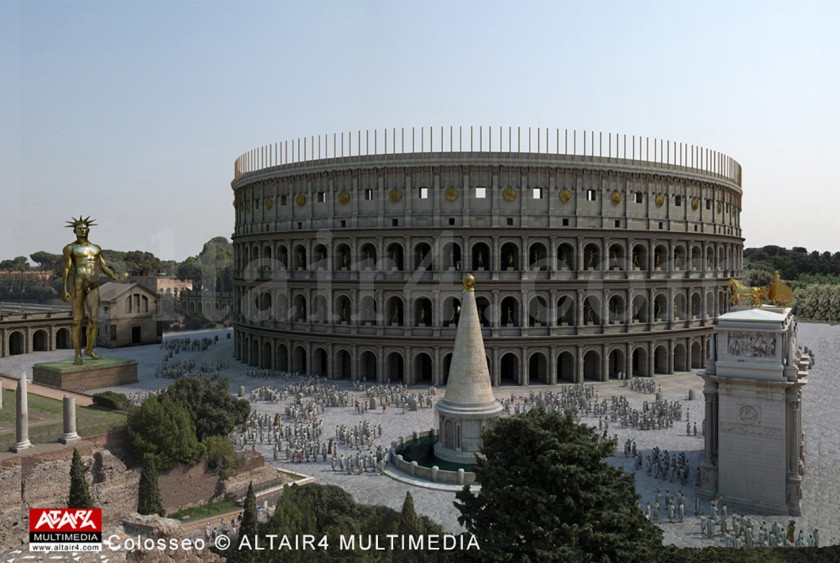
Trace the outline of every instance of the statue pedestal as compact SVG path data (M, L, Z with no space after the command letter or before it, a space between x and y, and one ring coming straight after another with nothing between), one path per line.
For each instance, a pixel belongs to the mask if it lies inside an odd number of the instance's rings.
M69 360L36 364L33 367L33 383L74 391L83 391L123 385L138 382L137 367L137 361L118 358L104 358L97 360L84 358L84 365L74 365L73 360Z

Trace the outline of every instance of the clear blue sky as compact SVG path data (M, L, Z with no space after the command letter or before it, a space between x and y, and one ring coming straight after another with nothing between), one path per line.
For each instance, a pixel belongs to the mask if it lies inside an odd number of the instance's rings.
M659 137L709 147L734 157L744 168L742 226L747 246L774 244L840 251L838 174L840 166L840 62L840 2L707 1L587 2L145 2L11 1L0 2L0 187L0 260L43 250L57 253L73 236L63 225L71 215L90 215L98 220L90 239L108 248L150 250L162 258L180 260L197 253L208 238L233 233L232 180L234 159L249 148L290 138L377 127L476 125L575 128Z

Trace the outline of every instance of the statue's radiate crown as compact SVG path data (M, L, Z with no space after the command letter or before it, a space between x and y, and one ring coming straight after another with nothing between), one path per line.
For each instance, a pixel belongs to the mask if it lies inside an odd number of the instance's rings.
M81 216L77 219L71 217L71 221L66 221L67 224L66 227L75 229L77 225L83 224L88 227L96 225L94 221L90 220L90 216L84 218L80 215Z

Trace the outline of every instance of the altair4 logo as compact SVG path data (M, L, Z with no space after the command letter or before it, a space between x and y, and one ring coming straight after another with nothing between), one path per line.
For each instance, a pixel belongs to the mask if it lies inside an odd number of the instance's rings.
M30 532L102 532L102 513L101 508L31 508L29 512Z

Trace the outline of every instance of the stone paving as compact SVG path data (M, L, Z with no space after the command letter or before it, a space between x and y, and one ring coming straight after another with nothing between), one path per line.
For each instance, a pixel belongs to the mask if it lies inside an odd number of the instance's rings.
M804 391L803 418L807 472L803 481L803 517L795 519L806 535L815 527L819 527L822 546L840 542L840 439L840 426L832 415L840 401L840 387L833 369L840 359L840 349L834 345L840 338L840 326L800 323L800 341L815 351L816 362ZM702 380L691 372L655 377L664 399L682 401L683 420L669 429L645 431L620 428L617 423L610 424L609 433L617 435L619 442L618 454L606 461L633 473L632 459L623 457L622 448L626 439L635 440L639 452L645 455L655 446L677 453L685 452L693 473L685 489L686 517L684 524L657 522L663 529L666 543L697 546L713 545L713 541L700 537L699 518L694 517L694 473L702 461L703 435L686 435L685 415L701 429L703 412ZM270 446L266 444L255 447L266 454L267 463L315 476L317 482L338 485L352 494L357 501L400 509L406 491L411 490L417 511L437 521L453 532L463 530L457 521L458 511L453 507L454 493L418 487L378 474L348 475L332 471L329 463L290 463L273 461ZM360 416L352 406L345 408L328 408L322 416L325 437L333 436L337 424L354 425L366 419L374 425L383 424L383 434L374 444L390 445L389 441L434 427L434 409L404 412L389 405L385 414L379 409ZM231 393L244 385L248 391L258 386L276 384L275 380L245 376L247 367L232 360L232 339L227 338L228 330L194 333L171 333L166 338L219 336L219 343L205 352L182 352L173 359L193 358L200 362L227 358L231 366L221 371L230 381ZM102 354L139 360L139 383L116 389L124 393L165 387L173 380L154 377L154 370L165 354L157 345L98 351ZM30 376L32 363L59 359L68 355L66 350L0 359L0 372L16 375L25 369ZM633 408L640 408L643 401L651 401L655 396L632 391L616 381L595 384L601 399L616 395L625 395ZM679 485L653 478L641 470L636 475L636 487L642 504L653 499L656 489L678 491ZM494 389L497 397L528 397L529 393L555 389L561 386L534 385L529 387L505 386ZM252 407L259 412L283 412L283 404L256 402ZM787 517L754 514L752 519L761 521L786 523ZM583 418L583 422L597 426L597 418ZM689 389L695 389L695 400L687 400ZM709 502L702 502L702 512L709 514ZM352 390L348 381L334 383ZM417 386L409 391L418 392L429 388ZM445 389L438 389L439 398Z

